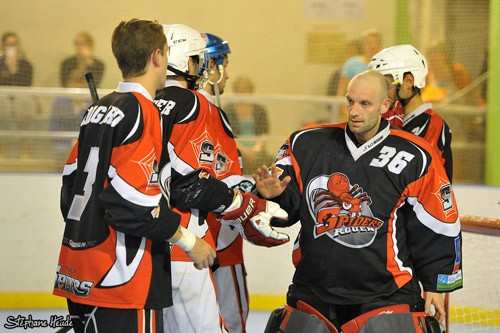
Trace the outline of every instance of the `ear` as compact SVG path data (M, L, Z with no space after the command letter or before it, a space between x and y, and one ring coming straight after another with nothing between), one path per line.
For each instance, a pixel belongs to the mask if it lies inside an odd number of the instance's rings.
M209 60L209 66L208 64L209 70L209 71L213 71L217 69L217 66L214 60L212 59Z
M156 49L152 52L150 60L155 67L160 67L161 65L161 61L162 53L160 49Z

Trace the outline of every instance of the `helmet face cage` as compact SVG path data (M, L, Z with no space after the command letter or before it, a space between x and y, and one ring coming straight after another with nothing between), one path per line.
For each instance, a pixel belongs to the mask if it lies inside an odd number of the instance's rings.
M399 45L387 48L374 55L371 61L368 65L369 69L378 71L384 75L392 75L395 82L401 84L406 73L411 73L414 78L414 86L420 89L424 88L428 71L427 62L425 58L417 49L410 45Z

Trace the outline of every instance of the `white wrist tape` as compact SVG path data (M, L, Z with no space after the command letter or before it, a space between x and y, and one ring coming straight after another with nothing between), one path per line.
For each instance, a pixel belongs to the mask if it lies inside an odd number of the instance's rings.
M174 244L178 246L183 250L186 252L190 252L193 248L196 242L196 236L184 227L180 227L180 230L182 235L181 236Z

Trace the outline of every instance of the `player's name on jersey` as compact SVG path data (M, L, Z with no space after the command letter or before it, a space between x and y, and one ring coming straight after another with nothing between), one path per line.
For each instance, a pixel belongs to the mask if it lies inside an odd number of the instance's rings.
M80 126L84 126L90 123L95 124L103 124L115 127L125 116L124 112L115 106L108 106L92 105L87 111L84 117Z
M168 116L174 107L175 107L176 103L175 101L169 100L160 99L156 99L155 101L154 99L154 103L161 112L162 115L164 115Z

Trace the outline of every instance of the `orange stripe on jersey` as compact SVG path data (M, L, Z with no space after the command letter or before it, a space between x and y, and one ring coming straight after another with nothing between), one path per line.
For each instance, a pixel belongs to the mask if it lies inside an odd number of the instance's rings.
M439 142L441 138L442 130L443 132L444 123L441 117L440 117L431 110L428 109L426 113L430 115L430 121L426 132L423 138L430 143L433 148L439 153L439 157L443 165L445 165L445 162L443 153L439 147Z
M64 166L62 174L63 176L67 176L73 173L77 168L78 147L78 140L73 146Z
M387 223L387 236L386 243L387 251L386 266L387 270L391 273L396 284L400 288L410 281L412 279L412 275L409 272L402 269L402 263L398 264L397 252L398 250L397 244L395 244L395 236L396 230L394 229L397 216L397 210L403 205L406 198L404 195L402 195L393 209L390 214L390 217Z
M72 147L71 151L66 161L66 164L72 164L76 161L78 154L78 140L77 140Z
M145 333L144 330L144 326L145 316L144 309L141 309L137 310L137 333Z
M430 115L430 121L427 127L427 130L424 136L424 139L428 141L434 148L439 149L438 147L438 143L440 139L444 124L442 119L432 111L427 109L426 113Z
M157 332L156 328L157 320L157 310L155 310L151 309L151 333L155 333Z

